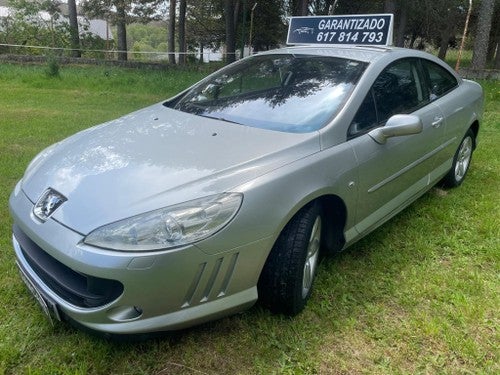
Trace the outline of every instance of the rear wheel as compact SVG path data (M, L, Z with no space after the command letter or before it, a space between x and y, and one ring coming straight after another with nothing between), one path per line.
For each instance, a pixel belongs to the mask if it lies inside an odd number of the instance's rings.
M261 275L258 286L259 296L261 302L273 311L290 315L294 315L302 311L311 293L319 260L320 247L322 240L322 218L320 205L315 202L306 206L296 214L283 230L275 244L267 260Z
M462 140L455 154L453 161L452 167L443 180L443 185L446 187L456 187L460 185L465 178L471 162L472 155L474 148L475 140L474 133L469 129Z

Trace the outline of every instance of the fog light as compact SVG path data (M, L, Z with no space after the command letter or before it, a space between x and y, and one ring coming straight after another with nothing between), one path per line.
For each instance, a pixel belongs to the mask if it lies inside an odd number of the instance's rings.
M119 306L111 309L107 312L109 318L115 321L120 322L124 322L134 320L140 318L143 312L141 308L136 306Z

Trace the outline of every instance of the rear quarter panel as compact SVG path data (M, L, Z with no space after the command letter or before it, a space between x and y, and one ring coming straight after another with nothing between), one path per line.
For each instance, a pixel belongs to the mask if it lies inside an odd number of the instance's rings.
M448 157L453 157L459 143L467 131L475 121L481 122L483 111L483 91L480 85L475 82L467 80L463 80L458 87L442 97L433 102L439 106L445 117L445 136L446 140L453 140L447 149L446 153Z

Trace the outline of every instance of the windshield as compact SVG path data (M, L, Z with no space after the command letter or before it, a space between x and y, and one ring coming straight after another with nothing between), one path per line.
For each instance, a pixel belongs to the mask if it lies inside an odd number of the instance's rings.
M219 119L249 126L287 132L305 133L319 129L327 124L342 107L366 67L367 63L340 58L321 56L283 54L255 56L223 69L194 87L175 103L174 109L206 117Z

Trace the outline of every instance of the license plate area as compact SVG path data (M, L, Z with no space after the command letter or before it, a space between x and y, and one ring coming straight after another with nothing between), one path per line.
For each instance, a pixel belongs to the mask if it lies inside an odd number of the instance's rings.
M53 325L53 319L61 322L61 319L58 308L56 303L46 296L43 295L36 286L30 279L21 265L17 263L18 268L22 279L48 319Z

